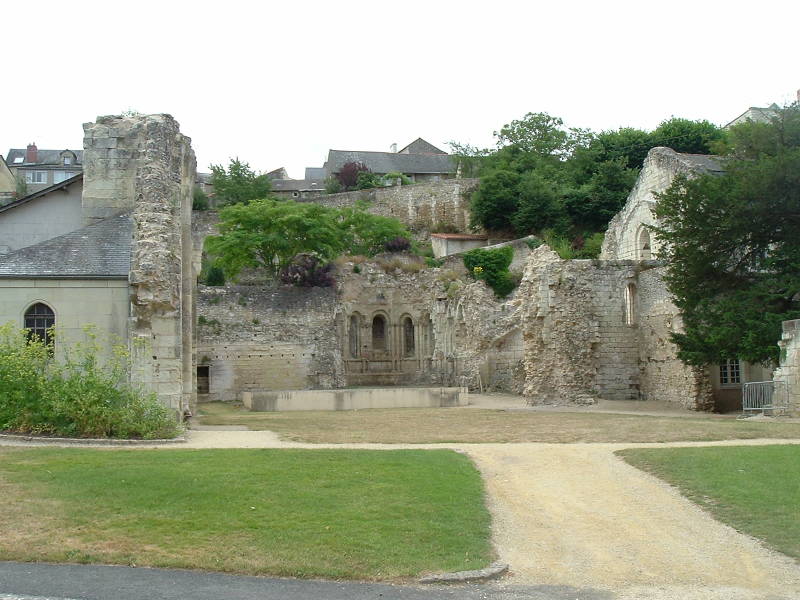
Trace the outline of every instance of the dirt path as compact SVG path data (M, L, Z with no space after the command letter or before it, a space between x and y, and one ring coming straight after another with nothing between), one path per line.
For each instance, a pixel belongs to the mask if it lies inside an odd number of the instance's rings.
M800 565L788 557L766 550L756 541L714 520L663 482L624 463L612 453L622 445L589 444L581 445L516 444L471 446L468 451L484 474L494 521L494 543L502 559L510 564L513 572L510 582L609 588L617 591L621 598L687 598L708 599L800 598Z
M494 521L493 540L500 558L512 566L506 585L554 585L613 590L619 600L788 600L800 597L800 565L788 557L765 549L756 541L716 521L663 482L626 464L612 453L623 447L644 447L775 444L777 440L755 440L702 443L640 444L464 444L408 445L379 444L315 445L280 441L277 435L269 431L205 430L191 431L189 442L176 447L191 448L321 448L452 448L470 454L483 474Z

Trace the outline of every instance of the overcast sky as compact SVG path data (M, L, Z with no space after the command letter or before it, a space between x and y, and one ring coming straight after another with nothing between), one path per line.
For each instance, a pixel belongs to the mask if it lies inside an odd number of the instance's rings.
M651 129L671 115L725 124L750 107L792 101L800 84L800 2L779 0L761 4L726 1L503 1L432 0L315 2L300 0L281 2L202 1L70 2L4 2L1 13L5 62L0 99L0 152L35 141L40 148L81 148L83 122L127 110L172 114L192 141L201 172L236 155L261 172L285 166L292 177L302 178L304 166L322 166L328 149L387 150L394 141L401 147L420 136L446 150L450 140L482 146L493 145L492 131L528 112L546 112L564 119L566 125L601 130L629 126Z

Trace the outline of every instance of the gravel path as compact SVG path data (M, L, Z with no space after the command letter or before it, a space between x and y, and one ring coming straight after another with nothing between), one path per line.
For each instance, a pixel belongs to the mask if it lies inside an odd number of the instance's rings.
M471 455L483 475L494 520L493 541L501 561L511 564L511 572L503 585L541 585L612 590L619 600L785 600L800 598L800 564L788 557L765 549L759 542L719 523L660 480L628 465L612 453L624 447L647 447L775 444L777 440L759 440L657 444L456 444L412 445L376 444L319 445L285 442L269 431L242 431L205 428L191 431L184 448L360 448L383 449L414 448L452 448Z

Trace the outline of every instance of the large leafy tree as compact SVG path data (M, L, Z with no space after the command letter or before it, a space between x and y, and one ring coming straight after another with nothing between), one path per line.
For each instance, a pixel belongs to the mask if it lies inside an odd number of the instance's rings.
M661 225L656 234L666 243L662 256L668 261L667 284L683 314L684 332L673 335L681 358L691 364L701 365L736 357L752 362L775 361L778 357L777 343L783 320L800 318L800 144L774 141L776 134L764 135L764 127L748 125L745 129L758 130L759 139L772 139L756 158L727 160L725 176L705 175L691 179L680 178L657 200L656 213ZM782 114L780 119L798 119L795 108L795 115Z
M254 172L247 164L236 158L231 160L227 169L221 165L211 165L210 168L212 172L211 183L213 187L215 196L225 204L235 204L268 197L271 189L268 176L264 174L260 175Z
M220 211L219 235L206 238L206 249L214 258L214 264L222 268L227 276L234 280L244 268L263 270L271 278L275 278L289 267L298 255L313 256L321 266L342 253L373 255L383 250L386 243L399 237L410 239L410 235L403 225L395 219L368 214L365 203L339 209L328 208L317 204L260 199L243 204L230 205Z

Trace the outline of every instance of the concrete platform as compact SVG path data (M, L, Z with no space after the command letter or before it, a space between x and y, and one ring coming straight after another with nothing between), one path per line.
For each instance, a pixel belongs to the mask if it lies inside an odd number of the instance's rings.
M453 387L387 387L385 388L351 388L328 390L299 390L242 392L242 402L247 409L257 412L320 410L350 410L374 408L424 408L466 406L469 402L469 393L467 388Z

